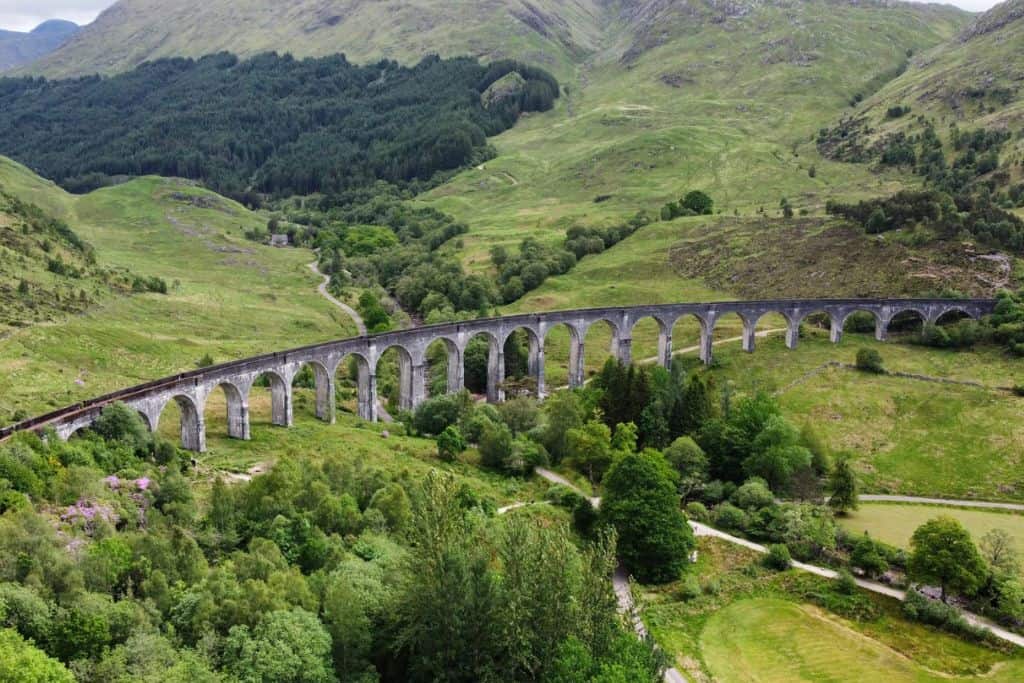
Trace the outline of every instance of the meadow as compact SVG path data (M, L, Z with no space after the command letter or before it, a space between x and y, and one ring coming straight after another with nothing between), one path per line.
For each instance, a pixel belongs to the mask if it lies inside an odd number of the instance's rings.
M1024 515L1008 512L942 506L878 503L863 503L857 510L837 519L841 526L854 533L867 533L877 539L901 548L909 548L910 537L920 525L940 515L949 516L959 520L971 534L976 543L987 533L994 529L1001 529L1009 533L1017 549L1024 549Z
M717 367L711 372L719 387L730 386L741 392L764 390L777 394L785 415L799 425L809 421L834 451L851 453L864 492L1000 500L1024 500L1024 477L1020 476L1024 454L1024 400L996 387L1010 386L1022 373L1020 362L997 348L980 346L972 351L939 350L896 342L879 343L867 335L846 334L840 345L830 345L824 330L816 330L801 339L797 349L788 351L779 335L760 340L755 354L746 354L733 344L716 348ZM935 383L823 366L831 361L853 364L858 348L875 348L881 353L887 370L982 383L987 388Z
M319 296L316 289L321 280L305 266L316 258L310 250L273 249L246 240L244 231L264 226L267 220L236 203L184 181L146 177L81 196L70 195L15 163L0 159L0 185L72 224L75 231L96 248L98 261L107 266L128 268L140 275L161 277L168 283L169 293L106 297L81 315L16 331L0 339L0 422L10 422L16 414L36 414L119 388L193 368L204 355L223 361L356 334L354 323L347 316Z
M771 599L751 599L737 602L716 613L708 622L700 638L704 656L714 679L726 683L733 681L785 681L882 680L894 683L985 680L996 682L1020 680L1024 673L1024 662L1016 661L992 668L990 672L978 675L952 675L931 670L887 646L857 632L838 619L812 606Z
M694 595L679 582L658 587L638 586L643 618L660 645L673 655L677 666L695 680L747 681L754 680L777 681L901 680L918 681L947 680L1017 680L1024 672L1024 653L975 644L903 618L897 601L870 593L856 594L863 602L856 615L843 616L819 606L820 598L832 594L836 587L827 580L794 570L779 573L764 568L757 553L717 539L699 538L698 562L691 569L701 589Z

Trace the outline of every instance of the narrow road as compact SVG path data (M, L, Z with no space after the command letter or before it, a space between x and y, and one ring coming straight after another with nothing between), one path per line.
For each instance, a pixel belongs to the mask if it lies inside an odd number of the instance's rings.
M885 502L951 506L1018 511L1024 512L1024 504L960 499L950 499L896 495L870 494L863 494L858 497L860 502Z
M308 264L309 269L319 276L323 278L323 282L318 286L318 291L321 296L350 316L354 322L356 326L360 336L364 336L368 333L364 322L358 312L348 305L334 297L328 290L328 286L330 282L330 277L319 271L318 264L315 260L314 262Z
M1024 647L1024 637L1001 627L985 618L965 610L960 610L961 614L969 624L986 629L998 638L1020 647ZM767 548L760 544L734 536L706 525L691 520L689 523L696 536L712 537L745 547L759 553L767 553ZM862 579L855 579L858 586L866 590L902 601L906 597L906 592L878 582ZM826 568L800 562L793 562L794 568L829 579L836 579L839 572ZM626 579L625 585L628 604L618 584L615 593L619 596L620 610L632 617L635 611ZM537 468L538 475L549 481L574 488L579 493L583 494L563 477L543 468ZM666 675L666 680L685 680L684 678L670 679L668 674L675 670L670 670ZM590 499L599 503L600 498ZM995 503L991 505L1002 505Z
M959 610L967 622L974 626L986 629L998 638L1024 648L1024 637L1003 628L985 618L965 610ZM748 548L760 553L767 553L767 549L762 545L740 538L731 535L700 523L689 521L697 536L713 537ZM877 582L861 579L855 579L858 586L866 590L891 597L902 601L906 597L906 592ZM834 579L838 577L838 572L826 568L799 562L793 562L793 567L825 578Z
M637 611L630 586L628 576L624 568L620 566L615 571L613 575L613 586L617 599L619 612L627 617L630 621L639 638L645 638L648 632ZM534 471L542 478L552 483L565 486L585 496L583 492L564 477L546 468L538 467ZM665 671L664 680L668 683L687 683L687 679L677 668L670 668ZM499 510L499 514L523 506L518 503ZM600 506L600 498L591 497L587 499L596 507Z

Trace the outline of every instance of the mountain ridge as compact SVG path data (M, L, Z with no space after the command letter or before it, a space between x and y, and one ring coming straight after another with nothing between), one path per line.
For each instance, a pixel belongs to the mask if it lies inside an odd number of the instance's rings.
M70 21L56 19L43 22L29 32L23 32L0 30L0 73L28 64L57 49L82 28Z
M368 4L359 0L253 0L244 16L226 0L183 0L172 5L154 0L119 0L58 51L21 70L26 73L56 77L122 72L144 61L171 56L195 57L226 50L244 57L266 51L289 52L298 57L321 56L342 52L353 62L362 63L387 58L410 64L431 53L447 56L467 55L489 59L516 58L543 66L563 78L594 57L633 63L641 54L708 25L727 24L753 16L766 6L799 14L802 4L785 1L721 0L487 0L453 3L436 0L385 0ZM919 17L963 22L968 14L953 7L874 0L867 2L833 0L832 6L913 12Z

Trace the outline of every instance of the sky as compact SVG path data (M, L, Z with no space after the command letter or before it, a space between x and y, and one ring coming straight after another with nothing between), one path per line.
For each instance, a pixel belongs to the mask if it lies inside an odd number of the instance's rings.
M114 0L0 0L0 29L19 31L29 31L46 20L58 18L73 21L81 25L90 23L104 9L113 4ZM983 11L997 4L997 0L946 0L950 3L970 11Z

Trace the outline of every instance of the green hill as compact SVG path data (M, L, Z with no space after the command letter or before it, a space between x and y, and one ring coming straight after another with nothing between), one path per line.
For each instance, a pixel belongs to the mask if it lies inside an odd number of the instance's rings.
M220 361L303 343L354 335L352 321L316 293L319 280L305 266L315 258L310 250L273 249L246 240L245 230L265 229L266 219L226 199L186 181L146 177L76 197L0 156L0 238L15 237L24 260L0 258L0 308L24 325L17 329L0 327L0 422L7 424L16 413L34 414L121 387L194 367L207 352ZM95 265L90 265L64 242L42 231L58 218L95 251ZM85 271L80 279L47 271L45 258L62 254L66 264ZM131 292L134 275L162 279L168 293ZM42 216L25 235L21 228L25 219L10 209L31 202ZM16 291L22 278L32 287L27 298ZM89 306L77 304L80 289L86 289ZM35 316L27 315L27 301L36 301ZM52 244L47 257L40 246L47 238ZM72 288L77 298L67 301Z

